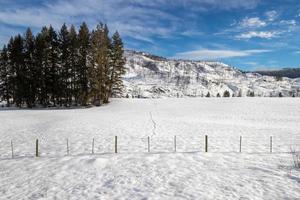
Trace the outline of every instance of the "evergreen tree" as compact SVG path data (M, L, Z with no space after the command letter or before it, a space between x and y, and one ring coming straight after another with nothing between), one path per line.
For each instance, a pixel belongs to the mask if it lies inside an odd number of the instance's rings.
M218 94L217 92L217 97L221 97L219 92Z
M103 71L104 69L103 78L103 82L102 87L104 92L103 95L102 99L103 103L107 103L109 102L109 98L111 94L110 87L111 83L112 71L113 64L111 59L112 57L112 50L111 52L112 47L111 40L109 37L109 31L107 25L105 24L103 28L103 31L101 32L103 45L101 49L102 59Z
M225 92L224 90L223 97L230 97L230 92L226 90Z
M70 104L72 103L72 98L73 100L74 98L76 106L78 104L79 94L79 71L80 71L78 63L78 54L79 56L78 49L78 40L76 30L74 26L72 25L70 29L69 35L70 41L70 58L69 58L71 66L70 71L70 76L71 74L70 80L71 89L70 87L69 105Z
M96 30L92 32L91 45L91 64L89 68L89 78L91 93L90 93L93 99L94 104L99 106L102 102L107 104L107 96L109 96L109 89L108 85L110 81L110 58L111 54L110 49L111 46L109 37L108 36L108 30L106 25L101 24L97 26Z
M59 61L60 65L59 71L60 93L59 103L61 106L64 102L65 105L69 103L70 95L70 90L71 86L69 81L71 77L71 67L70 52L70 48L71 44L69 32L67 27L64 23L60 30L59 37L59 42L60 58L59 56L60 63Z
M10 72L8 58L8 50L6 46L4 46L1 52L0 57L0 99L5 100L6 100L7 104L7 106L10 106L11 90L10 92L9 85L9 79L11 74L8 72Z
M25 100L28 107L32 107L35 103L37 90L37 85L36 81L37 75L35 59L35 39L30 28L28 28L25 35L24 42L24 71L25 83L24 88L25 96Z
M122 76L126 73L124 65L125 65L124 50L123 43L121 38L118 32L116 32L112 37L112 53L111 51L112 59L112 69L110 81L109 86L109 91L110 93L108 97L113 96L111 95L116 95L120 94L123 86ZM109 99L105 100L108 101L108 100Z
M8 77L8 86L7 90L8 90L10 94L10 98L11 100L12 101L8 102L8 107L10 104L14 104L16 99L16 70L13 59L13 53L14 39L15 38L11 37L8 43L7 48L7 60L8 68L7 66L8 73L7 71Z
M276 78L275 76L276 81L282 81L283 80L282 76L277 75Z
M79 77L79 94L80 92L79 100L81 105L86 105L88 100L88 57L90 45L90 35L89 30L85 22L80 27L79 33L78 36L78 40L79 52L78 59L79 73L78 71Z
M248 97L254 97L255 95L254 91L250 91L250 89L247 94Z
M20 36L22 35L18 35L13 38L11 45L10 54L9 60L10 59L12 67L13 73L13 81L13 91L14 89L13 99L16 106L21 107L24 102L26 93L26 71L24 63L24 56L23 51L24 53L23 44L23 38Z
M35 82L36 82L38 88L37 97L38 102L40 105L47 106L48 104L48 94L46 82L48 70L48 65L49 45L47 41L48 39L48 29L47 27L43 27L40 33L37 35L36 40L36 50L35 54L36 60L35 65L36 63L36 78Z
M48 30L49 34L48 32L49 37L48 38L49 52L47 63L49 63L48 68L48 72L46 82L49 98L50 96L50 102L55 106L56 106L59 95L60 97L59 78L59 44L57 34L51 25Z
M210 95L210 93L209 91L206 95L206 97L208 97L209 99Z

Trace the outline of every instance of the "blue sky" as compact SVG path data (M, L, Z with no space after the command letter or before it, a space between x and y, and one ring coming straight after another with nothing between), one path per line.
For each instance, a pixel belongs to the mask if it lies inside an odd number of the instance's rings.
M36 34L42 26L52 24L57 30L65 22L69 25L74 23L77 27L82 21L86 21L92 29L100 21L107 23L113 33L117 29L124 39L126 48L144 51L171 58L175 58L199 60L216 60L221 61L244 70L269 69L288 67L300 67L300 0L171 0L61 0L0 0L0 44L4 45L11 35L24 32L27 27L31 27Z

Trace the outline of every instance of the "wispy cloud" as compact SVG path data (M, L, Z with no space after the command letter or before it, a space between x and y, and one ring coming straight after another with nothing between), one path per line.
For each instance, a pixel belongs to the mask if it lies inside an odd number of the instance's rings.
M257 54L270 52L270 50L261 49L243 50L214 50L206 49L202 49L200 50L190 51L177 53L174 57L173 55L174 58L183 59L199 60L204 59L219 59L226 58L241 57L245 57L250 56L254 54Z
M279 34L279 32L273 31L261 31L255 32L257 31L250 31L252 32L242 33L241 34L236 36L236 38L241 39L246 39L257 38L270 39L278 36Z
M135 39L147 42L152 42L152 36L164 37L173 31L175 32L182 27L176 27L175 24L180 24L181 19L172 14L159 10L161 9L150 6L152 5L143 1L139 4L134 1L129 1L117 0L113 1L99 0L57 0L54 2L46 2L41 5L21 8L12 8L8 7L4 8L0 8L0 25L5 24L11 26L18 26L25 27L40 28L45 25L51 25L58 29L63 23L79 25L83 21L85 21L93 27L101 21L109 24L111 30L118 30L123 36L134 37ZM147 8L142 6L149 6Z
M267 23L259 18L260 17L256 17L250 18L247 17L245 18L241 21L239 25L245 28L257 28L266 26Z
M182 32L186 34L192 34L187 29L183 20L174 13L166 11L166 7L180 8L182 10L189 10L193 12L201 10L206 10L212 7L219 10L226 9L250 8L254 7L258 4L259 0L250 0L246 1L240 0L229 0L225 2L222 0L175 0L171 1L165 0L154 0L150 1L146 0L116 0L112 1L104 0L55 0L51 1L41 1L42 4L26 6L22 8L10 7L7 1L0 3L0 23L16 26L26 26L38 28L50 24L57 28L64 22L69 24L73 23L77 25L84 20L93 26L100 21L108 23L112 29L118 29L123 35L133 37L146 41L150 41L150 36L164 37L173 33L178 33ZM17 0L21 4L22 0ZM1 8L1 4L6 5Z
M293 20L283 20L279 21L279 25L285 28L285 30L289 32L295 30L297 24L296 20L292 19Z
M280 16L278 12L274 10L272 10L264 13L265 18L256 17L252 17L250 18L246 16L239 22L238 22L231 24L232 28L227 31L227 33L231 33L237 39L241 40L243 39L248 40L254 38L266 39L270 39L280 37L285 33L294 31L297 25L297 21L294 19L280 19Z
M273 10L269 11L268 11L264 14L267 16L267 20L269 21L273 21L279 17L279 15L277 11Z

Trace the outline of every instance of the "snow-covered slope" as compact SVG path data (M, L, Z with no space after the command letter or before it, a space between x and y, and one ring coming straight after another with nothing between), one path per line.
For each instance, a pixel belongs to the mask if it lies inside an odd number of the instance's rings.
M218 92L222 96L226 90L230 92L230 95L238 96L240 94L247 96L250 92L254 92L255 96L278 96L280 92L285 96L300 95L300 79L296 79L282 78L282 80L278 80L274 77L261 75L256 73L244 73L235 68L220 62L204 61L171 60L164 58L140 52L130 51L126 51L125 54L127 62L126 64L127 72L124 78L125 86L125 95L131 96L150 97L159 97L204 96L209 92L211 96L217 96Z

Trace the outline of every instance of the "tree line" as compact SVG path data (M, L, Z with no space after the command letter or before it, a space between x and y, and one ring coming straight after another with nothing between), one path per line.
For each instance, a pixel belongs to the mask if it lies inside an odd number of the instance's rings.
M276 77L277 81L282 81L282 77L295 78L299 78L300 76L300 68L282 68L284 69L277 70L261 71L255 71L255 72L260 74L263 75L272 76Z
M111 96L120 94L122 87L122 76L125 72L125 62L123 44L122 39L117 31L110 37L107 25L100 23L94 30L90 31L86 23L82 23L77 33L75 26L68 27L64 23L60 30L56 31L52 26L42 28L40 32L34 35L29 27L23 36L19 34L13 37L9 40L8 44L4 46L0 53L0 99L7 101L7 106L14 105L20 107L26 106L30 108L39 105L46 106L75 106L79 105L84 106L89 104L100 105L103 103L108 103Z

